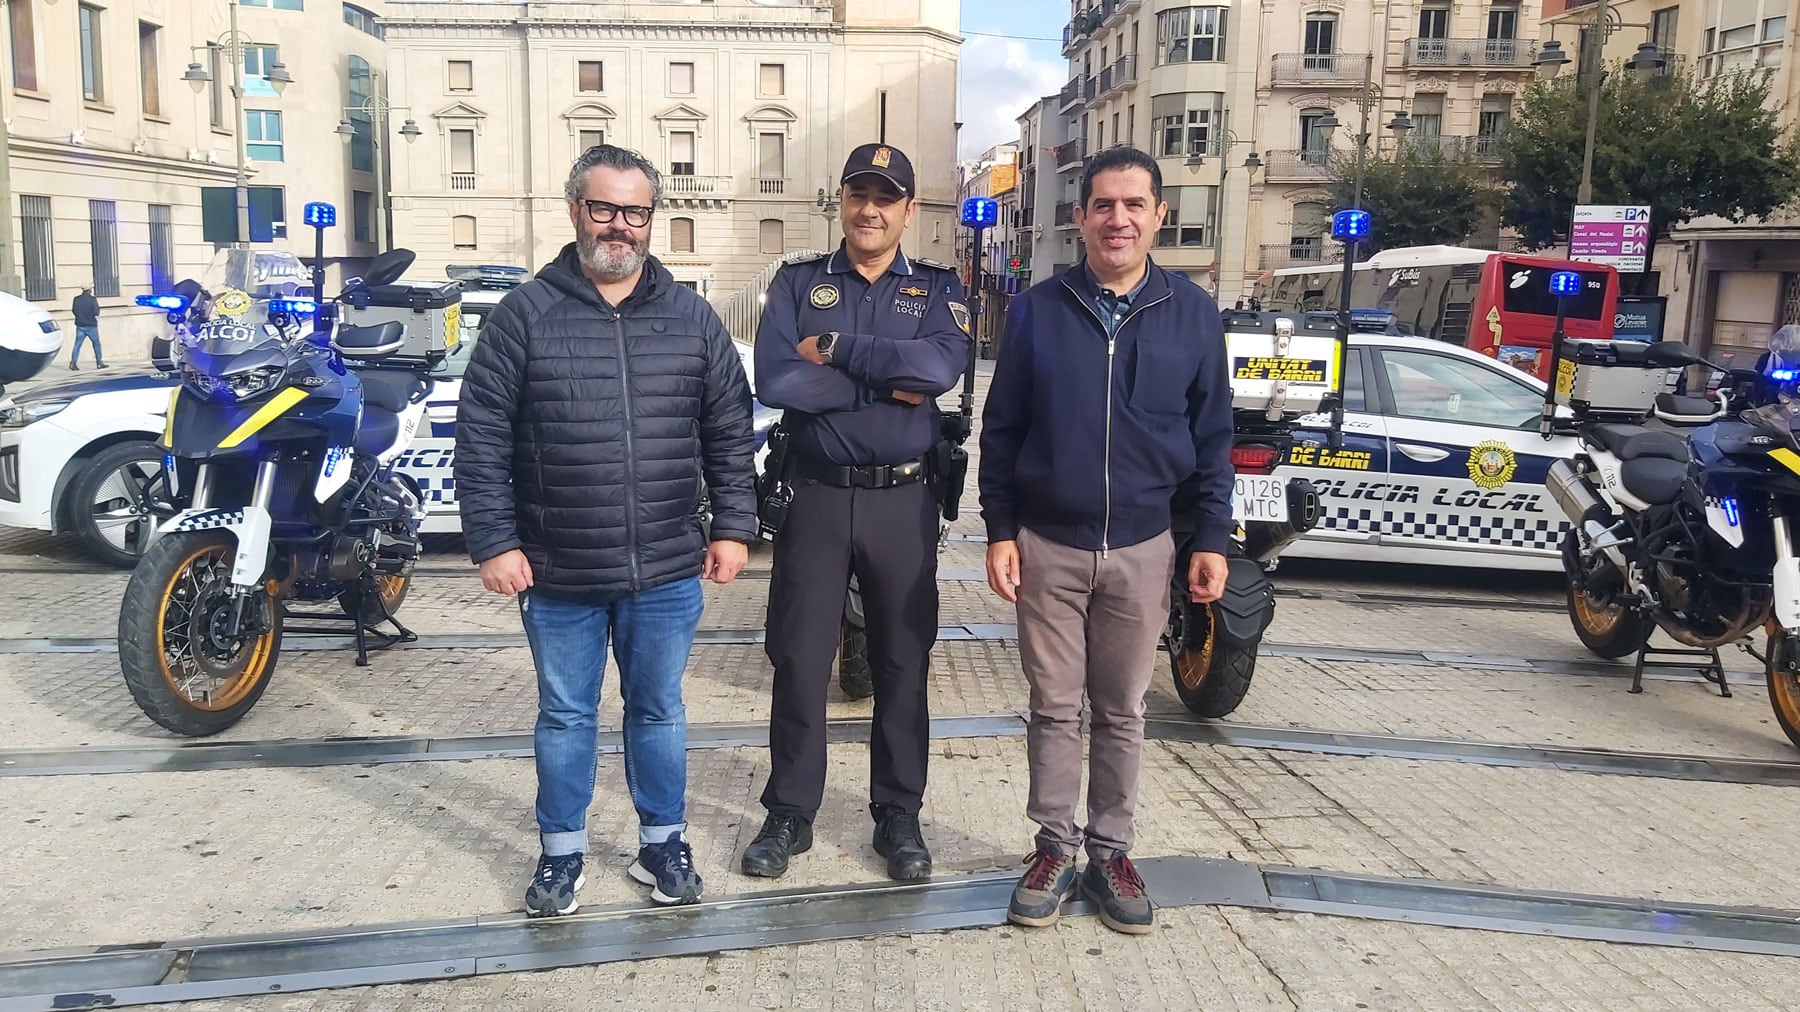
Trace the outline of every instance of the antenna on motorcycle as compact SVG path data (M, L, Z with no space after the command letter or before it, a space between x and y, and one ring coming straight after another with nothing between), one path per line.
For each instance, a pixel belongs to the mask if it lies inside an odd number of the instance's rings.
M1556 271L1551 274L1549 288L1557 307L1551 347L1552 354L1548 372L1550 381L1546 388L1538 428L1541 437L1547 440L1552 436L1557 395L1565 390L1561 366L1566 337L1565 326L1568 300L1582 292L1582 275L1573 271ZM1573 362L1569 362L1568 391L1572 393L1574 376Z
M334 205L324 202L308 202L304 208L304 224L315 228L315 256L312 266L312 277L314 301L318 308L314 316L314 334L322 334L329 330L332 316L330 300L324 297L325 263L324 240L325 230L336 225L337 213Z
M1337 332L1336 370L1328 445L1334 450L1343 448L1342 434L1344 410L1345 367L1352 324L1351 317L1353 272L1359 244L1371 234L1373 217L1367 211L1353 208L1338 211L1333 215L1331 225L1332 237L1344 244Z

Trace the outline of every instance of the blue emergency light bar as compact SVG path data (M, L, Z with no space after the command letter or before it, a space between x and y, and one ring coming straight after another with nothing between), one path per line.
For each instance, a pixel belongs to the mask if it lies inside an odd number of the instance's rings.
M1571 271L1559 271L1552 273L1550 279L1550 290L1552 294L1564 297L1578 295L1582 287L1581 277L1579 273Z
M303 218L305 225L313 227L335 227L337 211L333 205L323 202L309 202L304 207Z
M1367 238L1371 231L1372 219L1368 211L1354 209L1336 211L1332 219L1332 238L1342 241L1361 240Z
M274 299L269 304L269 311L294 315L311 315L315 313L317 308L316 303L313 299L298 298L294 299Z
M187 302L181 295L139 295L134 298L136 305L160 309L170 312L178 312L186 308Z
M977 229L994 227L998 221L998 204L994 199L985 197L973 197L965 200L961 207L961 223L965 226Z

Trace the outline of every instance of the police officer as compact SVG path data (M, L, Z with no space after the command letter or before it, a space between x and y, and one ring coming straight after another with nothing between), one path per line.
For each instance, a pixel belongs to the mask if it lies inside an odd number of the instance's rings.
M826 767L826 702L852 568L862 593L875 698L870 750L873 845L896 880L928 877L932 861L918 824L930 748L925 675L937 628L936 548L939 510L931 464L943 436L935 397L954 387L970 357L969 317L961 282L949 265L905 256L900 239L918 211L911 161L891 144L865 144L850 154L840 181L842 241L835 252L785 264L772 279L756 340L757 391L760 402L783 409L787 437L777 497L787 504L775 547L765 649L774 669L770 738L772 772L761 799L769 815L741 859L745 875L777 878L812 842L812 822L822 802Z

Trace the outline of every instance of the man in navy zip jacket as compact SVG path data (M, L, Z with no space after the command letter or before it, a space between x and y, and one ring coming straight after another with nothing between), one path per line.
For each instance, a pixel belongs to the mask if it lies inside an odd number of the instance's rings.
M1231 390L1220 313L1212 298L1188 280L1157 267L1147 256L1167 212L1156 162L1137 148L1114 147L1088 158L1075 215L1087 250L1083 262L1014 300L983 415L979 485L989 544L987 565L990 587L1016 605L1023 666L1030 685L1028 816L1041 827L1008 911L1011 921L1031 926L1052 925L1077 880L1113 929L1140 934L1153 929L1153 905L1129 858L1144 725L1144 702L1168 608L1174 561L1170 503L1177 486L1191 479L1200 496L1195 509L1196 549L1186 579L1194 602L1216 601L1224 588L1231 520ZM1084 697L1093 711L1087 826L1075 825L1083 752L1080 723ZM1085 845L1090 861L1078 877L1075 858Z

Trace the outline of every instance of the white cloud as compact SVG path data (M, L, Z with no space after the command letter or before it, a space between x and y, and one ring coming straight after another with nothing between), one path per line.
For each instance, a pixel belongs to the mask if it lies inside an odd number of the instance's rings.
M958 157L970 160L994 145L1018 140L1017 118L1040 98L1058 92L1065 82L1066 65L1063 61L1034 57L1023 42L983 36L966 36L959 58L959 103L962 126Z

